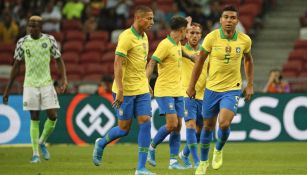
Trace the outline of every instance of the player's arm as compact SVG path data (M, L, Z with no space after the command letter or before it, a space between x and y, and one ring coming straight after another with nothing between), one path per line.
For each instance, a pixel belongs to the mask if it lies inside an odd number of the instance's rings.
M3 96L3 103L6 104L8 103L8 98L10 90L13 84L16 77L18 76L19 72L20 65L22 61L20 60L15 60L11 71L9 81L4 91Z
M152 59L151 58L148 64L147 63L146 71L146 75L148 79L149 92L150 90L151 95L153 95L153 92L151 87L150 84L151 77L154 70L156 66L157 62L156 60Z
M123 84L122 79L123 75L122 66L125 59L125 57L121 56L116 54L115 57L114 66L114 70L115 82L118 90L116 94L116 98L114 102L113 101L113 106L117 108L119 108L122 103L124 98L123 95Z
M182 51L182 57L185 58L186 58L192 61L193 62L197 61L196 60L196 55L191 55L187 54L183 49Z
M198 56L199 58L195 59L197 60L195 64L193 69L191 78L189 86L186 92L189 97L191 98L195 98L196 93L195 88L196 83L201 73L203 66L204 62L206 59L208 55L207 51L201 50Z
M244 91L245 95L245 100L249 101L254 92L253 88L254 76L254 67L253 58L250 51L248 53L244 53L244 66L245 74L247 81L247 86Z
M57 66L61 76L61 85L60 87L61 93L64 93L66 89L68 84L67 79L66 70L64 62L62 58L60 57L56 59Z

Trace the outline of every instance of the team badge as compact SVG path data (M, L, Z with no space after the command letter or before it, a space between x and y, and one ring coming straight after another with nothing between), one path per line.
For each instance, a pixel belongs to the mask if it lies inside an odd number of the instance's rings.
M241 48L239 47L236 48L236 53L239 54L241 50Z
M225 52L228 54L232 53L231 52L231 47L230 46L226 46L225 48Z
M42 48L47 48L47 43L42 43Z

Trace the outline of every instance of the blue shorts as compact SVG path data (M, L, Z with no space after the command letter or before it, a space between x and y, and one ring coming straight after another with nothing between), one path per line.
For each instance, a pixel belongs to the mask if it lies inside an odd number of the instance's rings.
M124 98L123 102L120 107L119 109L115 108L116 116L119 120L128 120L134 118L138 116L152 116L151 107L151 97L149 93L145 93L147 94L142 94L134 96L124 96ZM114 100L116 98L116 94L114 93L113 92L113 96Z
M203 104L203 115L205 119L208 119L217 116L220 110L220 109L225 108L232 111L236 114L237 110L237 106L238 104L239 98L241 95L241 90L234 90L223 92L217 92L206 89L205 90Z
M177 116L182 118L184 115L184 98L182 97L156 97L156 100L158 104L159 108L160 115L173 114L177 114Z
M194 99L188 98L184 98L185 110L185 117L184 115L185 122L189 121L190 120L196 120L196 125L199 126L203 126L203 120L202 109L202 105L203 101L201 100Z

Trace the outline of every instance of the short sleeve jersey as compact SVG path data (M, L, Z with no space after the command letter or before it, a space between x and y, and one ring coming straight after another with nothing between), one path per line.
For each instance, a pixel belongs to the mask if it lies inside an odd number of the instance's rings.
M208 67L208 59L207 58L203 66L202 72L199 78L195 87L196 91L196 96L195 98L199 100L203 100L204 93L206 82ZM190 59L183 57L182 74L183 84L183 88L184 92L187 90L190 82L194 64ZM183 50L184 52L190 55L197 55L199 52L199 48L198 50L194 50L187 42L183 48ZM185 92L185 97L188 97L186 93Z
M240 67L241 69L241 62L243 57L243 53L248 53L251 49L251 44L252 42L249 36L241 32L236 31L231 39L227 39L224 34L221 28L215 30L211 32L206 36L204 40L201 48L209 54L209 65L210 65L206 87L207 88L213 91L219 92L223 92L233 90L237 90L241 89L242 83Z
M157 78L154 90L154 96L159 97L167 96L171 97L175 97L184 96L184 92L182 86L182 50L180 41L178 44L168 35L167 38L163 39L159 44L157 48L153 54L152 58L158 62L158 78Z
M148 52L148 38L145 32L143 36L138 33L133 26L131 28L127 29L120 34L118 42L116 49L115 54L121 56L125 58L123 65L123 92L124 96L131 96L143 94L149 92L148 81L146 74L146 67ZM117 93L118 89L114 80L112 90L115 93Z
M14 59L19 60L24 60L25 64L26 71L25 72L24 87L43 87L48 85L52 83L50 72L50 64L51 58L57 59L61 57L61 54L59 48L55 39L52 35L42 34L40 38L34 39L29 35L27 35L22 38L18 40L15 51L14 55Z

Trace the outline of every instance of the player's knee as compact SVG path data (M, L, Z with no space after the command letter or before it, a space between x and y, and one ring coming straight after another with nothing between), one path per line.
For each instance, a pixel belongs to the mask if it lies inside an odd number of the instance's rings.
M223 130L227 129L228 128L229 128L231 122L229 121L224 120L226 121L222 121L219 123L219 127Z
M196 129L196 126L195 121L191 120L190 120L186 122L186 127L189 128Z
M178 126L178 125L174 123L171 123L166 125L166 129L171 132L176 130Z
M205 130L213 130L215 127L216 126L212 123L206 123L204 126Z

